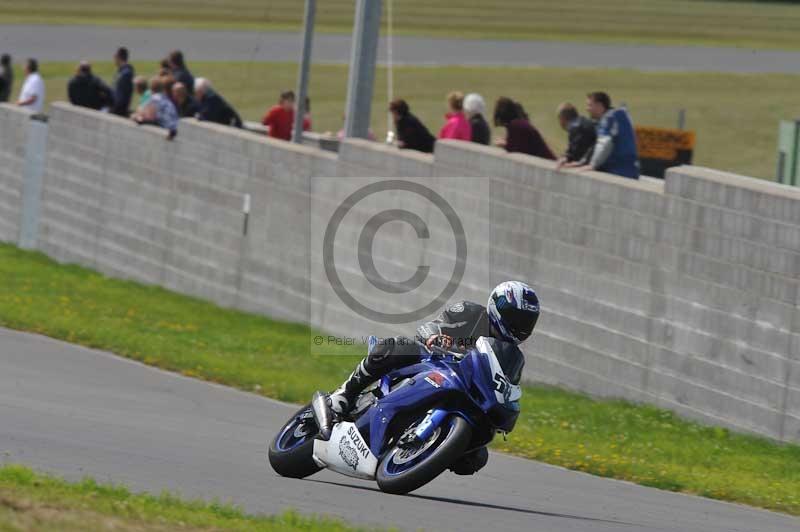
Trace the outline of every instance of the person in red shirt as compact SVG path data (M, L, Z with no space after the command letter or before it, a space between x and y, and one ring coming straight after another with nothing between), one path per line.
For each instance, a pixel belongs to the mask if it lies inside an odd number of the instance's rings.
M280 94L279 103L268 110L262 120L262 124L269 128L268 134L270 137L290 141L291 139L294 120L295 95L293 91L286 91Z

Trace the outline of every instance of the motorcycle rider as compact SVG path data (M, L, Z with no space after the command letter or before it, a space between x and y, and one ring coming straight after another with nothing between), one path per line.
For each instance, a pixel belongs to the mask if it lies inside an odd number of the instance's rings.
M505 281L493 289L485 306L469 301L462 301L448 306L436 319L417 327L417 340L424 343L429 349L436 345L452 351L466 352L482 336L495 338L518 345L526 340L532 333L539 316L539 304L537 296L533 289L525 283L517 281ZM392 371L420 361L419 348L415 341L405 338L384 339L371 348L367 356L360 362L347 380L328 397L331 410L341 416L347 414L362 391L373 382ZM451 469L457 474L467 475L472 474L484 466L488 460L488 452L485 447L463 456Z

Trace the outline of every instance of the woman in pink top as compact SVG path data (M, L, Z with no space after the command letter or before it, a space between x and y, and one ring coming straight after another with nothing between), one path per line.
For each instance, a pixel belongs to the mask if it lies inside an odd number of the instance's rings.
M463 101L464 97L461 92L453 92L448 95L447 100L450 110L446 115L446 122L439 133L439 139L454 139L467 141L471 141L472 136L471 131L471 126L463 110Z

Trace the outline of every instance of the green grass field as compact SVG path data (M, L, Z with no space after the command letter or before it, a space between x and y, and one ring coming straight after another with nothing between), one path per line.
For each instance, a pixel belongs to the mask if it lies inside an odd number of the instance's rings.
M80 267L58 265L40 254L21 251L9 245L0 245L0 325L34 332L109 351L159 367L292 402L306 402L316 389L332 389L346 377L362 352L351 347L334 349L333 355L310 355L310 329L232 310L156 288L107 278ZM654 487L734 501L800 515L800 445L779 445L767 440L688 422L660 409L617 401L595 401L581 395L549 387L525 386L521 416L508 441L498 441L494 447L505 452L603 476L623 479Z
M776 161L778 120L794 117L797 110L800 75L653 73L628 70L566 69L544 68L400 67L395 70L395 94L406 98L415 113L436 133L443 122L445 94L454 89L483 93L489 107L499 95L508 95L522 101L550 144L559 151L565 147L565 135L556 122L555 107L567 99L583 109L586 91L606 90L617 103L627 103L636 124L675 128L679 108L686 108L687 128L697 131L695 164L773 180ZM246 119L259 120L281 90L295 87L296 65L283 63L197 63L189 64L196 75L207 76ZM347 67L317 64L312 70L310 90L315 131L334 131L341 129L347 82ZM66 82L76 69L74 64L55 63L42 65L50 101L66 99ZM385 135L387 124L386 104L387 96L385 71L378 69L372 117L373 128L380 139ZM95 64L95 71L106 80L111 80L112 67L109 63ZM153 74L156 65L137 63L139 73ZM502 130L495 130L495 136L503 135Z
M499 3L476 0L445 0L434 2L423 0L394 0L394 28L397 33L445 37L650 43L680 45L702 45L797 49L800 45L796 36L800 26L800 8L790 2L678 0L611 0L600 2L585 0L569 0L558 2L547 0L509 0ZM299 0L175 0L168 2L149 0L129 3L94 0L29 0L23 3L13 0L0 0L2 23L107 25L142 27L175 27L264 30L297 30L302 21L303 3ZM323 0L318 3L318 30L328 32L352 32L354 0Z
M338 520L302 516L290 511L278 516L251 516L233 506L216 502L185 501L173 494L165 493L158 495L134 494L122 486L99 484L91 479L70 483L52 476L40 474L20 465L0 465L0 532L83 532L89 530L100 530L126 532L165 532L177 530L192 532L226 530L248 532L354 532L365 529L352 527Z

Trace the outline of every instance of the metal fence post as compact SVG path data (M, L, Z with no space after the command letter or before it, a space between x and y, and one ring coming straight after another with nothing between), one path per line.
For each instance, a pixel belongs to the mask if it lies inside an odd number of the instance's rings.
M348 86L345 127L345 133L347 137L367 138L369 130L372 99L381 16L382 0L358 0L354 24L353 39Z
M312 52L314 25L316 9L316 0L306 0L305 6L303 47L298 82L296 108L292 141L296 143L302 143L303 139L303 119L306 111L305 104L308 93L308 88L309 74Z

